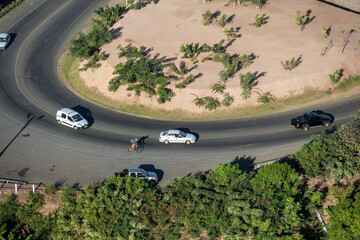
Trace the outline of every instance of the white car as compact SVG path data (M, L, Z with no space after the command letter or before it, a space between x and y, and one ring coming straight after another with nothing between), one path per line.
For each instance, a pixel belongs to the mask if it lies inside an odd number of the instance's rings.
M67 108L63 108L59 110L58 110L56 114L56 119L58 123L72 128L76 130L79 129L83 129L87 127L88 127L89 124L87 120L82 117L79 113L71 109Z
M196 138L193 134L182 132L184 131L176 130L167 130L169 131L161 132L160 134L159 141L166 144L171 143L184 143L188 144L195 143L196 139Z
M6 48L10 42L10 40L11 38L9 34L5 33L0 33L0 49L6 49Z

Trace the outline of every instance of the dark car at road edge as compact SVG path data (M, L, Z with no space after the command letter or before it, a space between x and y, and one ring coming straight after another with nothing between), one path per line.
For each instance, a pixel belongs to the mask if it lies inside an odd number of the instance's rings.
M304 130L304 131L308 131L310 128L310 127L322 125L322 126L327 127L331 124L331 119L328 115L324 114L319 114L314 111L311 111L313 112L303 114L303 115L292 119L291 121L291 125L295 128L300 128Z

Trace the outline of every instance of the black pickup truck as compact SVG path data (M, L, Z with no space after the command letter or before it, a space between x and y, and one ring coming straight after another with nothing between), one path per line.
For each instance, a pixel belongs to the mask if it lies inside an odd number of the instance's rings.
M311 111L313 112L303 114L303 115L292 119L291 121L291 125L295 128L300 128L304 130L305 131L309 130L310 127L315 126L322 125L326 127L327 127L331 124L331 120L330 117L324 114L319 114L314 111Z

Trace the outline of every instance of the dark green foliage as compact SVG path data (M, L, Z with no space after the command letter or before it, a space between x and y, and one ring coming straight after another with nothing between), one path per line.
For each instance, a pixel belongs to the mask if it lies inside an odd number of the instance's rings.
M129 8L129 9L134 10L140 10L140 9L145 7L153 1L151 0L128 0Z
M223 99L221 103L223 106L228 107L233 103L234 99L229 93L225 93L223 96Z
M252 88L256 86L257 84L257 82L255 80L255 74L249 72L244 75L242 74L239 75L240 81L240 85L242 89L241 97L242 95L243 99L245 99L249 98L251 93Z
M195 76L191 74L187 77L186 78L186 79L181 82L180 83L175 85L176 88L184 88L193 81L194 81L195 77Z
M331 81L332 84L336 84L340 79L342 76L342 71L340 70L336 70L333 74L329 74L328 76Z
M303 183L300 181L298 173L287 164L274 163L260 168L255 176L251 181L254 190L257 196L256 205L263 211L263 215L258 218L259 223L259 227L262 226L259 230L259 234L260 238L270 237L273 238L283 236L292 236L294 231L301 229L303 226L302 208L300 204L301 193L300 188Z
M196 97L193 101L195 104L196 105L200 107L205 107L205 109L210 110L216 110L221 104L218 98L215 98L208 96L202 98Z
M70 42L69 53L74 57L78 57L82 59L88 59L96 53L99 53L101 46L107 42L111 40L111 34L109 31L108 27L99 20L93 20L91 25L92 25L90 32L86 35L80 32L78 38Z
M309 143L302 145L299 151L295 153L295 158L300 164L305 171L305 174L309 177L315 177L319 175L324 175L328 169L329 163L333 161L334 155L333 148L336 141L335 135L329 135L323 134L317 136Z
M342 198L336 205L328 208L326 210L330 216L328 221L329 229L329 239L360 239L360 193L356 193L353 198L350 196Z
M32 193L29 193L26 203L21 205L16 202L16 196L8 196L4 204L0 204L0 234L5 230L4 234L10 239L17 236L21 239L47 239L51 231L54 226L54 222L50 218L39 213L38 210L43 204L43 197L40 195Z
M97 61L103 61L107 59L107 56L105 54L101 53L95 52L90 58L86 64L84 64L83 68L80 69L80 71L85 71L89 68L98 68L102 65Z
M251 0L252 5L253 4L261 7L262 6L266 3L266 0Z
M272 101L274 101L274 97L268 92L262 94L258 97L257 101L260 103L267 104L271 102Z
M125 57L128 59L125 63L121 63L115 66L115 71L112 73L117 76L110 80L108 89L111 91L116 91L120 85L128 85L126 90L130 91L134 91L137 96L144 92L149 96L158 95L158 102L163 103L166 101L170 101L173 95L170 89L166 88L170 81L165 77L163 75L162 71L166 66L163 58L159 59L150 59L145 53L145 48L138 49L135 47L129 46L126 48L119 46L120 52L118 57Z
M184 54L182 58L186 58L195 59L200 52L199 45L199 43L195 43L197 44L192 45L194 44L182 44L180 48L180 52L183 52Z
M219 83L215 83L211 85L212 91L216 93L224 93L225 87L223 84Z
M177 66L173 63L168 64L170 65L170 69L177 74L180 75L180 79L182 79L183 75L187 73L189 70L185 63L186 62L181 62L179 68L177 68Z
M121 19L121 15L124 13L125 9L126 8L122 7L118 4L114 5L116 6L110 7L107 4L105 8L101 7L100 8L95 10L94 12L99 15L101 20L106 26L110 27L119 20Z

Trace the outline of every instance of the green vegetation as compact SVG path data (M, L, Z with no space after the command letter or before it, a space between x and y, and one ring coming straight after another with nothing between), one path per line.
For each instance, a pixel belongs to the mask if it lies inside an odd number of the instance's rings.
M256 86L257 84L257 82L255 80L256 75L253 73L252 73L249 72L244 75L242 74L239 75L240 81L240 85L242 89L241 97L242 95L243 99L245 99L249 98L251 93L252 88Z
M209 96L207 96L202 98L196 97L193 101L196 106L203 107L208 110L216 110L221 104L218 98L214 98Z
M221 164L207 173L179 179L159 188L151 188L144 180L128 177L112 176L102 183L94 184L77 191L69 187L62 187L63 192L60 197L61 205L46 214L42 213L45 195L29 193L26 202L20 203L15 195L9 195L0 204L0 239L155 239L193 239L197 238L214 239L224 238L229 239L331 239L358 239L360 235L359 219L360 207L360 198L358 177L360 160L360 110L354 120L341 126L334 133L316 136L311 143L306 145L284 163L273 163L262 167L256 171L243 171L237 163ZM348 184L330 184L333 175L337 176L335 172L339 165L335 163L336 169L327 168L333 163L331 156L344 163L350 160L354 163L347 169L357 175L344 175L339 179L348 178ZM314 211L323 209L326 199L332 200L326 202L325 209L329 216L327 223L328 236L323 232ZM323 176L324 180L309 179L310 175ZM298 172L305 172L305 176L300 176Z
M218 93L222 93L220 94L224 93L225 87L223 84L219 83L215 83L211 85L211 88L213 92Z
M324 27L323 27L321 31L323 38L327 38L329 35L329 30Z
M115 66L115 70L113 74L117 76L110 80L108 89L111 91L116 91L120 85L128 85L126 90L130 91L134 91L137 96L144 92L150 97L158 94L158 102L163 103L166 101L170 101L172 97L172 91L166 87L171 81L165 77L162 71L166 66L164 63L164 59L150 59L145 52L145 48L138 48L130 46L124 48L119 44L118 49L120 50L119 57L126 57L127 59L126 63L121 63Z
M259 14L256 14L255 18L255 22L253 23L248 24L251 26L260 27L265 24L267 23L265 14L264 14L260 17L259 18Z
M233 103L234 99L229 93L224 93L223 95L223 99L221 103L223 105L221 106L228 107Z
M184 88L193 81L194 81L195 77L194 75L190 74L189 76L184 79L186 80L184 80L178 84L175 84L175 87L178 88Z
M303 31L303 29L304 29L307 22L308 22L309 18L308 16L302 16L301 17L300 12L298 9L296 12L295 20L296 24L300 26L301 27L301 31Z
M227 37L232 38L236 38L238 37L237 32L239 32L235 29L233 28L235 27L231 27L229 30L227 29L224 30L224 34L225 33Z
M80 32L77 39L70 41L69 52L71 56L79 58L82 60L88 60L88 61L81 70L86 70L89 68L97 68L101 66L101 65L98 61L107 59L107 57L104 53L100 53L101 46L110 41L112 37L109 29L114 23L120 19L125 10L126 9L118 4L112 7L105 6L105 8L101 7L94 11L99 17L99 18L91 20L91 27L90 31L86 34Z
M217 24L221 27L225 27L225 24L226 26L229 22L229 21L226 14L223 14L220 19L221 20L217 20Z
M268 92L262 94L260 94L257 100L260 103L267 104L274 100L273 96Z
M205 25L209 25L211 22L212 15L213 15L209 9L208 11L206 11L203 15L202 13L203 19L203 24Z
M296 60L294 56L291 60L286 60L285 62L281 61L281 65L283 66L284 70L286 70L290 71L294 69L296 67L301 63L301 56L298 58Z
M151 0L128 0L129 8L131 10L139 10L145 7L153 1Z
M332 84L334 84L338 83L338 82L342 76L342 70L340 69L338 70L336 70L333 74L329 74L328 76Z

